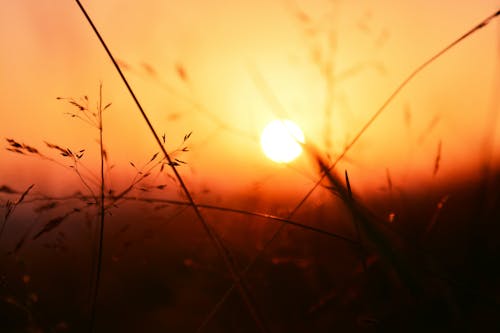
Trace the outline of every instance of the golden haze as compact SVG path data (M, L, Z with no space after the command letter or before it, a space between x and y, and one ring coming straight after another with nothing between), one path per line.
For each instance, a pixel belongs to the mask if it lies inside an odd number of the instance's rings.
M285 1L195 1L167 2L156 0L139 2L115 1L86 1L85 5L117 58L125 65L125 73L159 132L166 133L170 149L175 149L187 132L194 132L189 142L191 152L182 155L189 164L181 169L191 185L236 192L260 185L272 189L283 183L306 190L316 178L316 168L303 156L289 167L276 165L262 154L257 137L265 124L283 112L302 127L308 140L335 157L407 74L429 57L496 9L497 1L451 1L429 2L373 1L339 2L331 9L326 1L298 1L299 5L312 21L319 22L319 36L312 38L306 24L296 18L297 11ZM131 175L129 160L139 164L147 161L157 150L149 132L96 38L72 1L56 2L9 1L3 4L0 14L0 88L2 92L1 135L43 148L44 140L76 149L87 148L86 161L90 167L97 162L96 130L63 114L72 109L66 103L56 100L57 96L76 97L87 95L95 104L99 82L103 82L105 100L114 103L105 116L105 141L112 162L116 164L115 181ZM442 144L442 158L438 177L460 177L476 170L484 155L485 137L499 127L498 119L490 116L498 106L499 71L498 22L493 22L439 59L408 85L352 149L340 169L348 168L358 183L376 187L385 182L386 169L390 169L394 182L409 182L415 179L431 179L438 144ZM33 182L56 192L65 192L57 166L0 150L2 183L21 188ZM336 45L331 57L335 79L329 93L325 93L326 81L315 61L329 55L328 30ZM263 81L284 108L281 112L266 99ZM324 106L330 95L333 99L327 140ZM492 155L498 160L499 138L497 134L491 146ZM179 68L185 69L186 81L179 76Z

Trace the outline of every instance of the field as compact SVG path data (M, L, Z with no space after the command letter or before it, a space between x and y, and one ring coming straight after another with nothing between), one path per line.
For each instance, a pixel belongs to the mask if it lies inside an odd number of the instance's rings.
M486 6L464 23L457 19L447 41L435 41L431 52L416 50L401 62L375 55L389 53L384 43L397 47L404 44L404 38L392 43L378 10L361 11L357 6L319 0L310 6L299 1L260 7L243 1L239 4L262 15L269 9L268 21L288 22L300 46L297 50L286 43L267 59L252 48L262 42L264 51L271 49L273 34L265 41L256 22L238 31L237 18L223 16L235 30L212 28L237 41L254 28L259 41L235 42L235 53L205 49L200 61L195 56L209 32L193 44L180 44L180 59L169 64L167 71L162 63L137 60L106 37L106 27L115 26L112 22L102 23L98 5L75 3L73 15L80 17L79 25L103 61L94 63L102 80L80 92L58 84L56 71L44 94L56 88L62 91L49 97L33 90L33 100L5 97L11 108L3 112L0 190L0 332L445 332L466 331L495 332L500 330L500 242L500 177L498 125L499 51L489 45L498 38L498 8ZM280 164L266 159L260 150L259 134L265 124L274 119L292 119L304 129L306 143L295 141L303 150L298 160ZM481 45L492 51L479 60L470 60ZM369 43L374 49L364 58L354 51ZM4 80L0 86L15 96L16 86ZM341 43L353 38L357 41L347 47L353 54L344 53ZM20 112L33 102L38 113ZM40 101L41 110L56 109L55 114L41 113L36 101ZM356 16L356 36L348 22ZM209 9L214 18L227 10ZM226 12L239 13L236 4ZM231 58L243 54L241 63ZM212 63L225 64L213 70Z

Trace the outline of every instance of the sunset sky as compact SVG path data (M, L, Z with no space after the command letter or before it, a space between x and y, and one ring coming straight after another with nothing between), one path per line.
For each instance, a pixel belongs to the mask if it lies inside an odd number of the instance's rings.
M202 0L172 1L88 0L83 3L114 54L158 132L166 135L168 149L175 150L186 133L194 132L188 141L190 151L179 156L189 164L179 168L195 191L205 188L241 192L260 186L274 188L284 184L306 191L317 177L317 169L305 154L288 166L275 163L266 158L259 145L259 136L266 124L283 114L301 127L308 141L334 159L407 75L431 56L498 9L497 0L465 1L334 1ZM102 48L74 1L18 1L2 1L0 16L0 88L1 92L0 136L29 144L64 162L44 146L44 140L75 150L86 149L85 163L93 170L98 166L97 130L64 114L74 109L56 96L79 98L86 95L96 104L101 81L105 103L112 102L104 117L104 139L111 163L116 165L112 178L115 184L134 176L129 161L141 166L158 150L137 109ZM388 169L396 184L405 184L414 179L431 180L464 177L478 168L486 153L498 160L500 150L499 117L500 64L499 60L500 26L498 19L458 45L428 67L407 86L351 150L340 169L349 169L357 183L378 187L385 183ZM33 183L42 191L69 193L68 184L79 182L71 171L65 171L53 163L11 153L2 148L0 152L0 182L20 190ZM442 147L440 171L432 178L438 145ZM325 93L329 78L318 65L331 63L331 89ZM278 110L267 97L272 94L283 108ZM331 116L325 116L325 105L331 97Z

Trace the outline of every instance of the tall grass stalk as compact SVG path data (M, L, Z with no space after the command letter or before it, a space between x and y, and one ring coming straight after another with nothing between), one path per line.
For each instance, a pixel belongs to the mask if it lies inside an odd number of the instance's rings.
M78 6L92 28L113 64L119 75L126 86L138 109L166 159L181 187L184 194L187 198L202 226L213 244L223 259L226 266L239 292L241 297L257 326L261 332L267 332L262 320L256 309L252 303L250 296L243 282L242 278L238 272L232 260L230 252L214 229L211 228L201 213L183 179L180 175L172 160L155 129L120 68L118 64L101 35L83 6L79 0L75 0ZM90 330L95 330L92 326Z
M97 302L101 276L103 251L105 216L105 181L104 172L105 152L103 142L103 119L102 115L103 111L102 104L102 83L99 88L98 113L99 146L100 150L100 184L99 217L98 233L97 256L97 261L95 271L94 284L92 289L90 322L90 330L95 331L95 324L97 308Z

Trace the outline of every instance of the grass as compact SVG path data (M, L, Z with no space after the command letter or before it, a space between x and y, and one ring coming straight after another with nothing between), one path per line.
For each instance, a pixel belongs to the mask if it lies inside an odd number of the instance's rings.
M300 331L314 329L321 331L334 327L343 330L342 310L352 306L351 313L367 310L371 314L362 317L357 324L360 331L384 326L390 331L401 327L397 319L383 323L375 317L384 317L383 311L374 310L373 304L378 304L397 314L397 309L390 308L389 304L376 300L383 295L384 287L380 287L385 278L396 286L386 287L393 292L391 302L410 310L404 313L413 321L425 318L423 323L411 323L418 331L430 324L432 318L424 309L435 301L445 302L450 310L463 302L444 295L448 290L487 305L488 309L499 309L496 298L489 298L484 293L461 284L422 263L429 260L421 244L414 244L398 230L393 229L357 199L346 170L344 183L334 170L336 166L408 83L418 74L446 52L491 22L500 12L491 15L423 63L408 75L365 124L336 160L332 164L312 146L306 146L306 152L318 168L318 181L285 217L211 204L203 204L196 201L177 168L183 164L173 153L189 151L184 144L192 134L185 135L182 146L170 154L165 147L165 136L160 136L147 116L118 63L80 2L75 0L119 74L156 142L159 150L140 169L131 161L136 173L129 186L116 193L106 185L106 167L107 151L104 147L103 112L112 104L102 105L102 86L100 86L96 113L92 112L86 96L82 100L65 99L77 110L69 115L95 127L99 133L99 164L97 177L82 161L85 150L72 150L61 145L46 143L46 147L66 160L88 194L66 197L46 197L31 194L32 185L23 192L7 193L20 195L16 201L8 201L0 235L0 242L8 221L18 206L42 202L39 213L54 211L61 203L77 200L80 204L50 219L32 236L32 240L39 240L58 229L72 217L93 208L98 227L90 303L90 314L75 331L97 331L100 315L101 323L114 316L108 301L117 295L103 294L102 269L110 264L104 257L105 226L109 223L107 216L123 202L133 205L138 203L163 210L166 204L177 207L188 207L194 216L185 220L194 219L201 225L205 236L209 239L225 270L218 269L212 270L233 282L229 288L212 278L201 282L184 271L177 277L165 277L171 284L181 286L185 276L198 291L215 289L195 317L200 322L187 324L194 332L208 331L218 316L224 318L216 327L229 331L238 325L224 323L232 314L241 320L241 331L277 332L289 330L296 323L313 323L311 327L303 326L294 327ZM238 248L227 246L232 241L208 221L207 214L236 214L238 221L251 217L279 223L259 248L250 255L237 256ZM352 228L346 228L345 233L333 232L326 228L295 220L305 203L319 187L340 200L342 209L348 213ZM360 273L349 263L330 264L325 253L308 254L306 250L276 245L276 240L283 236L286 226L293 226L297 232L292 238L320 243L308 250L313 252L325 249L341 249L345 244L361 266ZM163 190L167 185L157 184L147 188L142 185L153 172L162 172L167 165L181 189L185 200L130 195L135 191ZM30 327L38 325L49 331L69 330L67 323L47 324L42 316L35 316L36 300L27 306L7 295L4 302L28 313ZM301 303L309 303L309 317L301 321L288 318L286 309L297 315L300 311L291 304L294 297L285 295L294 276L302 288L317 296L314 302L307 293L295 292ZM67 164L44 153L40 149L7 138L8 150L14 153L36 157L68 168ZM260 74L254 70L255 83L280 116L285 112ZM440 227L437 223L449 196L444 196L439 201L425 230L425 239L433 238L431 233ZM11 252L17 256L34 230L30 227ZM184 259L184 268L211 271L195 259ZM265 293L266 279L278 279L274 283L279 299ZM328 89L332 89L331 64L317 64L326 68L324 73ZM133 288L139 288L134 300L145 294L150 302L153 298L146 286L143 292L135 282ZM441 158L441 141L435 158L433 175L438 172ZM179 325L174 315L190 317L184 313L168 310L172 326ZM299 260L293 256L272 257L280 251L298 252ZM189 231L195 242L206 248L202 235ZM327 119L331 117L332 100L327 100L324 113ZM315 211L306 211L314 222L325 220ZM182 243L174 242L165 246L171 251L182 248ZM318 258L317 269L327 272L314 272L309 266L314 258ZM340 240L343 245L323 244L320 239ZM168 263L175 266L175 260L157 257L162 266ZM159 302L168 309L168 290ZM329 282L321 282L322 274L338 284L332 287ZM188 76L182 67L178 67L178 73L185 81ZM330 207L326 213L326 219L336 219ZM276 273L274 266L286 263L283 271ZM212 264L217 266L217 258L214 253L210 258ZM158 270L164 276L169 270L158 266ZM273 265L261 267L268 257ZM203 254L195 252L190 254L203 260ZM458 320L450 314L452 328ZM238 292L239 299L231 298L234 290ZM330 315L325 318L317 314L324 311ZM326 309L336 302L333 313ZM324 284L320 292L314 291L319 284ZM332 278L332 274L342 275L342 279ZM408 314L414 307L417 313L413 316ZM243 317L249 314L251 326ZM263 315L266 308L272 315ZM326 285L333 289L325 293ZM244 311L237 306L242 301ZM324 127L327 136L331 129ZM183 208L178 214L187 214ZM99 300L108 306L99 306ZM209 303L215 304L205 311ZM276 305L282 308L269 310ZM235 309L228 309L228 302ZM124 226L120 234L127 232ZM324 147L330 146L327 139ZM287 274L287 269L296 274ZM308 275L314 283L308 282ZM190 296L189 290L183 296Z

